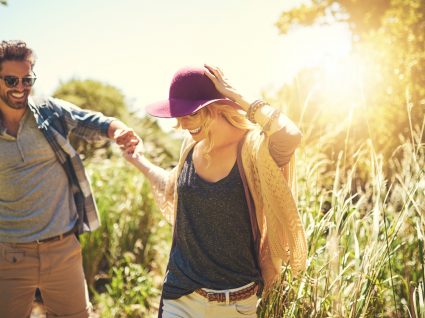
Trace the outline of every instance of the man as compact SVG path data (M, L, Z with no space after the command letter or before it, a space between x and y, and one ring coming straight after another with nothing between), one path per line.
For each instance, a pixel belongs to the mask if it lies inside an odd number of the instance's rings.
M100 224L94 199L79 156L70 144L67 137L72 132L76 135L87 140L94 140L127 136L137 144L138 140L131 129L115 118L106 117L99 113L83 110L67 102L52 98L42 99L29 97L36 76L33 70L35 59L33 51L20 41L3 41L0 45L0 318L29 317L35 290L39 288L49 317L89 317L90 305L82 265L81 247L75 235L96 229Z

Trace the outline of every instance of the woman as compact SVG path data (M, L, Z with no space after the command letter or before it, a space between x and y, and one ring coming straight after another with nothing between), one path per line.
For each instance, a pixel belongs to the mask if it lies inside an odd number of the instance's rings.
M220 69L205 64L205 68L183 68L176 73L170 86L169 99L149 105L146 111L154 117L177 118L179 128L189 131L190 136L183 143L178 165L169 173L148 161L140 148L125 140L125 155L151 182L154 194L163 213L174 226L173 242L163 288L162 317L256 317L256 307L258 298L279 276L282 261L290 265L295 272L304 270L306 261L306 244L303 227L290 189L293 179L293 154L302 136L292 121L262 101L249 102L230 85Z

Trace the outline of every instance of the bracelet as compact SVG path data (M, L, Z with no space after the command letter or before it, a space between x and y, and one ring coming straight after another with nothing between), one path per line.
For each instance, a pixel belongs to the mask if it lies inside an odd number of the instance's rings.
M272 123L275 119L279 118L280 114L280 111L277 109L275 109L270 117L270 118L264 126L263 129L264 132L268 132L270 129Z
M267 105L267 103L261 100L255 100L252 104L251 103L247 112L247 117L251 122L256 123L255 118L254 116L257 110L265 105Z

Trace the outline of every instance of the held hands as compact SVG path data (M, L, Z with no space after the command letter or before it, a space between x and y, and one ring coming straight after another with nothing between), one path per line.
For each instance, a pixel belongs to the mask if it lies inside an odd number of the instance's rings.
M129 129L117 129L114 134L113 138L122 151L124 158L130 162L133 162L143 156L144 150L143 143L141 139L133 130L128 128Z

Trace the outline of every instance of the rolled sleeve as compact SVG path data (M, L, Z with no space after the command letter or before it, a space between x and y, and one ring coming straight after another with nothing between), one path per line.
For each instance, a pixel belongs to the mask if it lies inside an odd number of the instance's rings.
M54 103L61 108L62 115L69 130L74 134L88 141L95 141L109 137L108 136L108 129L112 121L117 119L113 117L108 117L99 112L82 109L71 103L58 99L54 99Z
M271 135L269 141L269 148L270 154L278 166L281 167L289 163L291 157L294 152L299 145L302 139L302 134L299 130L295 125L288 125L279 130Z

